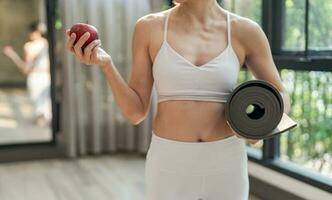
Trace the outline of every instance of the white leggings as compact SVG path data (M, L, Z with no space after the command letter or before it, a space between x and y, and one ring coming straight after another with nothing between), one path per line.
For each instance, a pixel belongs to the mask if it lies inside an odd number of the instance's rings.
M167 139L157 136L152 130L152 137L149 149L146 158L145 167L146 189L147 200L247 200L249 193L249 185L247 165L247 155L244 140L234 136L215 141L205 142L184 142Z
M27 84L30 97L33 102L36 116L37 115L43 115L47 120L51 120L52 116L51 107L50 86L50 74L47 72L32 72L28 75L27 80Z

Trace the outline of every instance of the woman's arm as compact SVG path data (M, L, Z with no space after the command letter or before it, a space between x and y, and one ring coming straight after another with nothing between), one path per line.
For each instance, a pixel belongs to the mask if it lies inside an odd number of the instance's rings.
M274 62L268 41L265 34L258 24L249 20L244 27L246 34L243 34L243 42L246 56L245 63L249 71L253 74L256 79L266 80L274 85L280 93L283 99L284 105L284 111L287 115L290 111L290 98L282 82L277 69Z
M283 85L277 69L274 62L268 41L265 34L258 24L248 19L240 19L235 26L235 30L237 35L238 35L239 41L243 48L245 53L245 58L244 62L248 69L254 76L257 79L265 80L273 84L281 94L284 104L284 112L289 113L291 108L290 107L291 104L289 95ZM250 143L255 143L259 140L249 140ZM242 30L240 31L236 31L237 30Z
M30 72L29 67L27 62L30 58L30 56L26 53L29 53L25 50L26 59L25 60L27 61L23 61L13 48L10 46L6 46L3 50L4 54L12 60L23 74L26 75Z
M96 40L88 45L82 53L81 47L90 36L87 34L81 37L77 43L73 46L75 40L75 36L68 40L67 45L67 49L75 54L76 57L82 62L89 65L92 64L96 64L100 65L105 75L115 97L117 103L126 117L131 123L136 125L143 121L147 114L149 109L151 92L153 83L152 73L151 69L152 65L149 55L148 50L150 27L147 17L143 17L136 23L133 35L132 49L133 51L133 64L129 84L124 80L114 64L111 58L100 46L100 41ZM68 30L66 34L69 34Z

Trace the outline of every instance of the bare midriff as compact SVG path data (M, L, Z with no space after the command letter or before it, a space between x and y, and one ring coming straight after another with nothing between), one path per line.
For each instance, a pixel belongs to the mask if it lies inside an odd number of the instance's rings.
M201 101L183 100L173 100L160 102L159 101L156 115L153 121L152 128L155 134L160 137L173 140L187 142L205 142L219 140L232 136L235 134L227 123L224 110L225 108L225 103Z

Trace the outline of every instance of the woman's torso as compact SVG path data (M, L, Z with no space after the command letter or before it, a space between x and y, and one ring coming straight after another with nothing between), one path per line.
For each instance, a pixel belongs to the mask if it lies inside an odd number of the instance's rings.
M152 128L157 135L161 137L181 141L193 142L202 141L211 141L225 138L235 134L228 125L224 114L225 104L216 102L185 100L173 100L160 102L159 101L156 115L153 121ZM228 47L227 26L226 14L222 11L220 11L223 20L214 20L211 26L206 26L207 30L201 29L189 34L187 33L194 27L188 26L183 26L177 17L172 13L176 10L171 9L164 12L164 18L153 34L149 49L151 60L155 61L160 52L165 50L165 43L163 38L164 30L164 22L168 12L171 10L171 16L169 19L167 30L167 42L168 48L171 48L177 52L187 61L192 63L193 67L203 67L217 56L223 53ZM232 38L231 49L237 59L241 67L244 59L241 47L234 38Z
M42 38L39 39L35 41L31 42L30 41L30 45L29 49L36 54L32 64L32 73L36 73L40 74L41 73L45 74L49 74L49 66L50 68L48 49L48 43L46 39Z

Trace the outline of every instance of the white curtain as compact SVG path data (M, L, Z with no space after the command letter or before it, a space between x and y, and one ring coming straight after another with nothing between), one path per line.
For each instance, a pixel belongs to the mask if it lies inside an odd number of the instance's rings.
M97 154L104 152L125 151L133 151L141 153L146 153L150 141L151 135L152 120L155 114L156 108L156 93L153 87L151 107L149 115L143 122L136 126L129 123L124 117L116 103L110 86L108 85L102 72L98 66L88 67L79 63L72 55L65 52L62 45L62 66L61 74L62 84L62 95L61 126L63 139L67 155L73 157L90 153ZM133 29L136 21L140 17L151 12L150 0L60 0L59 4L63 25L63 29L60 35L63 44L65 40L64 30L77 22L87 22L98 28L103 48L110 53L117 68L124 79L128 82L132 66L131 53L131 45Z

